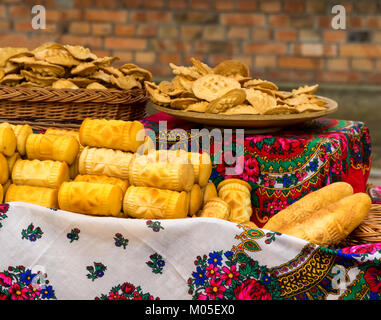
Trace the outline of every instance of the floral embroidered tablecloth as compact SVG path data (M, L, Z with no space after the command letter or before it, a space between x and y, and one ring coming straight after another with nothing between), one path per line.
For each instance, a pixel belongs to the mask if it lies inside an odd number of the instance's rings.
M233 134L223 141L223 145L210 143L210 154L214 164L211 179L216 185L221 181L227 178L236 177L247 181L252 187L251 197L253 209L252 221L259 227L263 227L269 218L301 197L326 185L338 181L345 181L351 184L356 192L365 192L371 165L371 142L368 128L362 122L328 119L318 119L299 126L270 133L257 134L245 133L242 154L244 158L243 170L237 174L227 173L227 169L235 164L229 164L223 159L227 150L235 154L240 144L236 142L237 135ZM192 133L192 129L202 128L195 124L184 121L162 113L157 113L142 120L145 127L156 135L156 147L163 148L172 148L175 143L181 148L182 141L190 151L192 146L198 145L200 150L203 144L202 135ZM213 161L217 154L219 161ZM160 128L161 120L165 125ZM184 130L175 130L179 128Z
M101 299L174 300L210 299L293 300L322 299L364 300L381 298L381 244L365 245L337 250L324 248L293 237L268 231L264 229L250 228L227 221L210 218L200 218L168 220L144 220L107 217L95 217L41 207L18 202L0 205L0 299L85 300Z

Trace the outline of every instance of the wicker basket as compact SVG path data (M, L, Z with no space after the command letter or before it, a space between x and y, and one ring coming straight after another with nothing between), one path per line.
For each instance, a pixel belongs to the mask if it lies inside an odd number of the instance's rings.
M138 120L143 118L146 114L146 106L148 99L143 89L124 90L110 89L105 90L83 89L61 89L30 87L12 87L0 85L0 122L8 122L14 124L29 124L35 128L40 129L51 127L79 128L82 121L86 118L98 118L128 120Z
M354 230L352 232L340 245L340 247L346 247L364 244L375 243L381 243L381 204L372 204L371 208L367 216L359 226Z

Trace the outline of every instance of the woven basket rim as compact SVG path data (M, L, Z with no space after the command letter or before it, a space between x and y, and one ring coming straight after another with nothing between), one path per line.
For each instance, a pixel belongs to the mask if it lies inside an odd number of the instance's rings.
M84 88L74 89L59 89L47 87L20 87L18 86L12 87L4 85L0 85L0 101L25 102L41 102L72 103L87 103L118 104L128 104L146 102L149 100L145 90L137 88L128 90L114 89L88 89Z

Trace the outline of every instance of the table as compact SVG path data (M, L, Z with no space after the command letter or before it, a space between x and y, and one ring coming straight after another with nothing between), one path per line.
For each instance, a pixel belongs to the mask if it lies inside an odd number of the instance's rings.
M263 227L269 218L281 210L310 192L336 181L346 181L352 185L355 192L365 192L371 165L371 142L368 128L362 122L328 119L318 119L296 128L261 134L244 133L244 150L240 153L244 156L243 172L237 175L225 172L231 167L223 158L218 164L214 164L211 179L216 185L224 179L235 177L247 181L252 187L251 197L253 209L252 221L259 227ZM174 118L163 113L157 113L143 120L144 125L155 133L157 147L168 148L184 145L189 151L192 145L202 147L203 143L199 134L192 135L192 129L199 128L195 124ZM228 140L224 139L223 146L217 144L218 150L213 149L216 145L211 143L211 156L214 163L214 154L220 157L228 150L236 154L237 136L233 133ZM163 130L158 126L162 123Z
M372 300L381 298L381 243L343 248L336 250L319 246L300 239L261 228L253 228L214 218L190 218L170 220L143 220L96 216L96 217L45 208L20 202L0 204L0 299L117 300L121 299L142 300L238 299L255 300ZM360 122L321 119L310 124L301 132L283 131L269 134L245 136L245 172L240 175L253 186L252 199L255 210L254 221L260 223L302 195L333 181L344 180L352 184L357 193L365 188L371 162L370 139L368 129ZM158 120L169 119L160 114L143 120L144 124L158 134L158 142L161 134L168 138L167 132L157 132ZM217 183L224 178L226 163L213 168L212 180ZM189 124L170 119L170 128L190 128ZM184 138L177 140L188 143L193 137L183 130Z

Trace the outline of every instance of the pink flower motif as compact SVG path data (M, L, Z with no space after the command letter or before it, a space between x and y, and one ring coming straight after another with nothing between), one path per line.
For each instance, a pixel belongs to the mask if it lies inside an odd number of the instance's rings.
M12 285L12 287L10 287L8 291L11 295L11 300L24 300L29 298L28 291L27 287L21 288L19 284L15 283L17 284Z
M234 293L237 300L272 300L272 298L270 294L262 283L254 279L246 279L246 280L234 289Z
M342 252L350 254L372 254L380 250L381 250L381 243L376 243L374 244L367 244L350 247L345 248L341 249Z
M41 293L36 286L34 286L31 284L29 284L28 287L28 292L29 296L33 299L40 296Z
M221 274L217 271L219 271L219 268L216 266L212 264L211 264L207 267L206 268L206 276L212 278L217 276L217 277Z
M234 280L238 280L238 277L240 274L237 270L235 265L232 265L230 269L226 267L221 268L224 272L221 277L222 280L225 280L225 284L227 285L231 285L233 279Z
M222 280L220 279L214 278L210 280L210 286L205 289L205 291L207 294L208 298L215 300L217 298L223 299L223 294L226 289L222 284Z
M364 275L364 278L368 284L371 291L376 293L381 294L381 268L375 267L369 267L366 271Z
M118 292L112 292L112 290L109 294L108 299L111 300L119 300L120 298L120 296Z
M10 287L12 283L12 278L8 276L3 273L0 273L0 286Z

